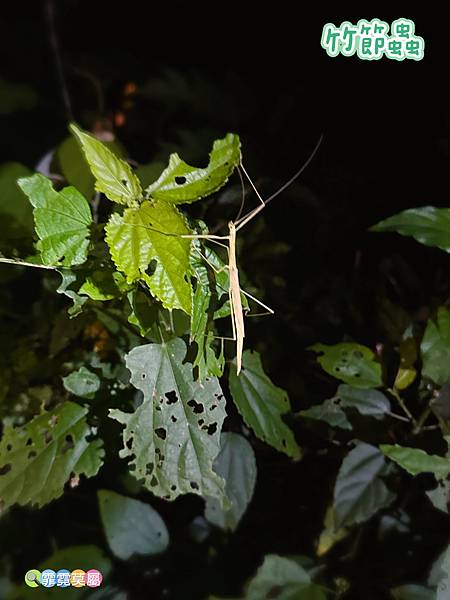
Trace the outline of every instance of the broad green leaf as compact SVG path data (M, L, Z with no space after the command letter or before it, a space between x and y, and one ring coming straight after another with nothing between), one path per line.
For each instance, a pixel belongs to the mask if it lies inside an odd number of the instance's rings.
M73 136L69 136L60 144L56 152L56 156L62 173L69 184L72 185L82 193L87 199L91 199L94 194L95 188L95 179L92 173L81 146ZM105 147L120 159L123 153L122 147L115 141L104 142Z
M297 561L276 555L267 555L263 563L254 576L248 584L242 600L268 600L272 598L279 600L326 600L325 594L322 588L318 585L312 582L310 575ZM210 600L222 600L215 597L210 597Z
M404 447L396 444L394 445L383 444L379 446L382 453L414 476L422 473L429 472L434 474L439 479L445 478L450 472L450 459L436 455L430 455L420 448Z
M216 498L207 498L205 508L205 517L211 523L225 530L235 531L252 498L256 481L257 470L255 456L252 448L248 441L240 435L230 432L221 434L221 450L214 463L214 471L225 480L225 494L231 502L231 508L225 512Z
M38 100L38 96L35 90L27 84L8 82L0 78L0 115L6 115L21 110L30 110L35 106Z
M332 427L338 427L345 430L351 430L352 426L345 413L339 404L339 398L331 398L318 405L315 405L298 413L302 417L310 418L323 421L327 423Z
M106 145L96 138L78 128L75 124L71 124L70 129L80 143L85 155L87 161L95 178L95 189L99 192L104 193L111 201L128 206L137 206L142 196L142 189L138 178L132 170L128 163L116 156Z
M450 380L450 312L444 307L439 307L437 314L436 322L431 319L428 322L421 344L420 348L422 359L422 375L431 379L437 384L442 386Z
M227 181L234 169L239 164L241 156L239 136L229 133L225 138L215 141L210 156L209 165L205 168L198 168L190 166L180 159L177 153L171 154L168 167L163 172L158 179L145 190L147 197L165 200L174 204L191 203L220 189Z
M344 458L336 480L334 491L334 505L337 527L348 526L368 520L379 510L387 506L394 500L395 496L386 486L381 477L387 473L387 467L384 457L377 448L365 443L360 443Z
M182 494L190 493L222 499L224 495L224 481L213 470L213 463L220 450L220 434L225 416L225 402L218 380L212 377L201 384L193 380L192 367L189 363L183 363L186 353L185 343L180 339L175 339L163 344L148 344L134 348L126 357L126 364L131 373L131 383L144 394L144 400L134 413L126 413L116 409L110 411L110 417L125 425L123 436L124 447L120 452L121 458L132 457L130 464L133 476L144 481L144 486L158 496L171 500Z
M108 544L114 555L123 560L127 560L134 555L153 555L161 553L167 549L169 542L169 534L162 518L150 505L132 498L126 497L109 490L98 490L98 498L101 518Z
M86 420L87 409L71 402L64 402L55 409L41 414L28 423L18 428L5 428L0 444L0 508L2 512L14 504L26 505L31 504L40 507L63 494L65 484L73 475L78 476L84 474L87 478L96 475L102 464L104 453L101 440L88 441L87 436L91 435L91 429Z
M97 375L83 366L78 369L78 370L63 378L63 384L65 389L76 396L88 399L94 398L95 394L100 388L100 380Z
M92 222L92 217L89 205L85 198L73 187L66 187L59 192L55 191L50 180L39 173L30 177L19 179L18 184L29 198L34 210L35 229L39 239L37 247L40 252L43 263L47 265L55 265L60 264L66 266L81 264L86 260L89 243L89 228Z
M436 600L436 594L435 590L429 588L424 586L413 584L406 584L401 586L391 589L392 597L393 595L394 600Z
M31 175L30 169L18 163L11 162L0 165L0 233L2 241L6 239L13 239L27 236L31 237L34 230L33 223L33 213L29 202L26 196L17 184L17 179Z
M357 388L343 384L338 387L337 395L340 400L340 406L344 408L349 408L356 409L361 415L370 416L380 419L391 410L390 402L379 390Z
M343 343L334 345L316 344L308 348L321 354L317 359L319 363L325 371L334 377L341 380L354 387L363 388L374 388L382 385L382 371L381 366L376 360L375 354L368 347L355 343Z
M180 308L190 315L192 289L189 281L190 267L189 257L191 240L179 236L190 234L185 220L177 208L163 201L145 201L138 209L126 209L123 215L114 213L106 226L106 240L109 246L112 258L118 269L126 275L128 283L144 279L153 295L161 301L164 307L169 309ZM149 269L154 271L150 274L146 273Z
M48 568L55 570L64 569L71 571L75 569L82 569L85 571L94 568L100 571L103 577L103 582L107 579L112 569L111 561L104 553L101 549L93 545L82 545L78 546L72 546L58 550L41 563L36 566L37 570L42 571ZM88 587L82 588L67 587L62 593L58 594L57 588L48 588L42 587L32 588L23 583L8 598L8 600L52 600L56 596L63 597L69 600L77 600L87 598L91 599L91 591Z
M435 246L447 252L450 252L450 209L446 208L437 208L430 206L426 206L403 211L398 214L380 222L371 228L372 231L380 232L389 231L395 231L405 236L411 236L424 245Z
M273 384L264 372L258 352L245 351L243 355L242 370L239 377L236 373L236 368L234 364L230 370L229 383L231 393L234 401L247 426L251 428L256 436L278 450L295 459L299 459L302 453L290 428L283 421L282 416L291 410L289 399L286 392Z

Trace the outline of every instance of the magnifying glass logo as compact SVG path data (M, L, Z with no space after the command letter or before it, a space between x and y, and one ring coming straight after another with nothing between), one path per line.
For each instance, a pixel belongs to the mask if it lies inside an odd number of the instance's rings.
M28 571L25 575L24 579L27 586L34 588L38 587L40 583L41 572L39 570L33 569Z

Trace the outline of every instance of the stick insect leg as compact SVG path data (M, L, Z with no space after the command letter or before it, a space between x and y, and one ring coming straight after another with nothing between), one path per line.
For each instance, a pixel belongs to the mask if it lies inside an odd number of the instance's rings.
M251 179L244 166L242 161L241 160L240 167L248 180L251 186L255 192L262 205L265 206L265 203L259 192Z
M274 310L252 295L241 288L240 292L244 294L244 295L252 300L262 307L266 309L266 311L260 313L250 314L247 312L245 316L248 317L264 316L265 315L274 314Z

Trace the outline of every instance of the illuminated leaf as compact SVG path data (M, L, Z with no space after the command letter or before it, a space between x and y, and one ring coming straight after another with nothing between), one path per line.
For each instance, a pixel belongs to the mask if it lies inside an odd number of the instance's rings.
M224 503L224 482L213 470L213 463L220 450L220 434L225 416L225 401L217 379L209 378L201 384L193 380L191 364L183 363L186 353L186 344L180 339L175 339L163 344L148 344L134 348L126 357L126 364L131 373L131 383L144 394L144 400L134 413L126 413L118 409L110 410L110 417L125 425L123 436L124 447L120 452L121 458L132 457L130 464L133 476L144 481L143 485L156 495L171 500L182 494L193 493L203 496L215 497Z
M37 247L40 252L43 264L68 266L81 264L86 260L89 243L89 228L92 222L92 217L89 205L86 199L73 187L66 187L59 192L55 191L50 180L41 174L36 174L30 177L20 179L18 183L21 188L29 198L34 210L35 229L39 239Z
M191 203L220 189L227 181L234 169L240 163L240 144L239 137L234 134L227 134L225 138L215 141L210 156L209 165L205 168L198 168L190 166L180 159L177 153L171 154L168 167L162 173L158 179L145 190L147 197L165 200L174 204Z

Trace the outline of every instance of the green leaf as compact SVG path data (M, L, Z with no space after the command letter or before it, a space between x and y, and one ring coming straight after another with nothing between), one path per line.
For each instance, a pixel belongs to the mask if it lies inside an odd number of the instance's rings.
M450 252L450 209L446 208L437 208L429 206L419 208L409 209L380 222L371 228L371 231L379 232L390 231L395 231L405 236L411 236L424 245L435 246L447 252Z
M101 518L108 544L114 555L123 560L127 560L134 555L153 555L161 553L167 549L169 542L169 534L162 518L151 506L145 503L116 493L108 490L98 490L98 498Z
M280 451L295 459L300 459L301 451L290 428L282 421L282 416L291 410L289 399L286 392L273 384L264 372L259 354L248 350L243 353L242 371L238 377L236 373L236 368L234 364L230 370L229 382L231 394L236 405L245 422L254 432L256 436Z
M128 317L128 322L139 328L141 336L146 337L156 328L158 315L158 309L156 304L150 300L147 294L140 290L136 289L128 293L127 298L130 305L131 311Z
M30 177L19 179L18 184L29 198L34 210L35 229L39 239L37 247L41 254L42 262L47 265L53 265L60 264L66 266L81 264L86 260L89 243L89 228L92 222L92 218L89 205L85 198L73 187L67 187L58 192L54 190L51 181L39 173Z
M426 492L426 494L434 506L434 507L443 512L448 513L448 504L450 501L450 481L446 479L438 480L438 484L436 488L432 490Z
M222 529L234 531L237 527L247 508L252 498L256 481L257 470L255 457L252 447L245 438L240 435L231 432L221 434L221 450L214 463L214 471L225 480L225 492L231 503L231 508L224 512L218 500L214 498L207 498L205 508L205 518L211 523Z
M118 269L126 274L128 283L144 279L153 295L161 301L164 307L169 309L180 308L190 315L192 289L189 281L190 267L189 257L191 240L179 236L190 234L184 218L175 207L163 201L146 201L137 209L126 209L123 215L114 213L106 226L106 240L109 246L112 258ZM146 271L154 264L153 273L149 275Z
M375 359L375 355L372 350L362 345L354 343L342 343L334 345L327 345L319 343L307 348L321 354L317 359L319 363L326 372L334 377L343 381L355 387L362 388L372 388L382 385L382 371L381 366Z
M297 561L276 555L267 555L263 563L253 578L249 582L244 596L241 600L268 600L272 598L279 600L326 600L325 594L320 586L312 582L310 575ZM222 600L215 597L210 597L210 600Z
M31 175L30 169L18 163L3 163L0 167L0 232L2 241L6 239L14 239L27 236L31 237L34 230L32 209L27 198L17 183L17 179Z
M29 110L35 107L38 100L38 96L35 90L31 87L25 84L19 83L8 82L0 78L0 115L6 115L21 110Z
M394 445L383 444L379 446L382 453L414 476L422 473L429 472L434 474L439 479L445 478L450 472L450 459L436 455L430 455L423 450L418 448L404 447L396 444Z
M71 402L65 402L52 411L42 413L27 424L17 428L6 427L0 442L0 506L2 512L14 504L26 505L31 504L40 507L63 494L64 486L73 474L89 477L96 475L103 461L102 440L88 441L87 436L91 435L91 429L86 420L87 409Z
M392 597L393 595L394 600L436 600L436 592L432 589L428 588L424 586L413 584L406 584L401 586L391 589Z
M105 301L120 297L129 290L131 286L127 284L123 274L106 269L101 271L97 270L91 271L78 291L79 294L87 296L96 301Z
M385 485L381 477L387 473L387 466L383 456L377 448L365 443L360 443L344 458L336 480L334 491L334 505L337 527L348 526L368 520L379 510L387 506L394 500L395 496Z
M444 306L438 309L436 322L429 320L422 340L420 348L422 359L422 376L428 377L437 384L442 386L450 380L450 313Z
M371 416L377 419L383 418L386 413L390 412L391 408L390 403L384 394L377 390L357 388L343 384L338 387L337 395L340 400L340 406L344 408L349 408L356 409L362 415Z
M65 389L76 396L88 399L94 398L95 394L100 388L100 380L98 376L83 366L78 369L78 370L63 378L63 384Z
M126 357L126 364L131 373L131 383L144 394L144 400L134 413L126 413L119 410L110 410L110 416L126 426L123 433L124 448L120 452L121 458L134 457L131 462L133 476L144 481L144 486L158 496L171 500L182 494L190 493L222 499L224 495L224 481L213 470L213 463L220 450L220 434L225 416L225 401L218 381L214 378L208 379L202 384L193 380L191 364L183 363L186 353L186 346L182 339L175 339L163 344L148 344L134 348Z
M340 406L338 398L331 398L318 405L315 405L298 413L302 417L310 418L323 421L327 423L332 427L338 427L345 430L351 430L352 426L345 413Z
M86 161L80 145L73 136L69 136L58 147L56 154L60 167L62 173L68 183L73 186L82 193L85 198L90 199L93 197L95 189L95 179Z
M42 571L47 568L51 568L56 571L60 569L66 569L70 571L77 569L82 569L85 571L94 568L100 571L105 582L112 569L111 562L101 549L93 545L82 545L78 546L71 546L57 551L37 566L37 570ZM24 582L7 600L52 600L58 595L57 588L48 588L42 587L30 588ZM68 600L77 600L91 596L89 587L81 588L69 587L64 589L64 598Z
M190 203L213 193L222 187L227 181L234 169L239 163L241 158L239 137L234 134L227 134L225 138L215 141L210 156L209 165L205 168L198 168L189 166L175 153L170 155L169 164L157 180L146 189L146 196L167 201L175 204L184 203Z
M95 178L95 189L99 192L104 193L111 201L128 206L136 206L142 197L142 189L138 178L132 170L128 163L118 157L104 144L101 141L78 128L75 124L71 124L70 128L72 132L78 139L84 152L87 161Z

